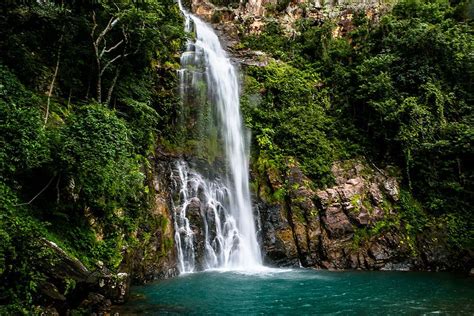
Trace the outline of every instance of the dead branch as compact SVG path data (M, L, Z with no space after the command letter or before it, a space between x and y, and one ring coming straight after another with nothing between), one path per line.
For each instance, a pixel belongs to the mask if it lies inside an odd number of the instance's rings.
M60 63L62 44L64 33L65 26L63 25L61 30L61 34L58 44L59 42L57 53L57 57L55 69L51 83L49 88L47 102L46 113L45 115L44 126L46 126L49 115L50 104L53 91L58 72Z
M14 205L15 207L19 206L28 205L30 204L38 197L49 187L53 180L56 175L53 175L53 176L46 185L43 189L42 189L29 201L25 203L22 203Z

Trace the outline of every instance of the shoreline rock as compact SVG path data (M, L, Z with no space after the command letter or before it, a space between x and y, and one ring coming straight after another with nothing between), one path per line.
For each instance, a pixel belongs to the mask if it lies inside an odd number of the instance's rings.
M382 170L372 167L364 159L336 162L332 169L336 185L322 190L311 189L311 181L302 172L297 164L289 165L287 175L279 174L275 175L275 171L267 171L263 174L253 175L259 178L260 187L256 197L256 205L261 217L262 229L260 233L262 247L266 263L281 266L296 266L300 263L305 267L339 270L351 269L355 270L442 271L450 270L467 271L473 260L469 254L456 253L438 236L439 232L428 229L416 235L410 234L405 230L405 224L399 217L400 186L394 169ZM275 192L282 189L282 183L288 183L283 188L286 192L286 197L276 201L270 196Z

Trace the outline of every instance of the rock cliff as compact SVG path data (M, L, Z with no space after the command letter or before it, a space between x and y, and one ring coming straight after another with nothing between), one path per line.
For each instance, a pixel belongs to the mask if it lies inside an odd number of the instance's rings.
M261 219L261 236L266 262L275 265L301 266L328 269L409 270L440 270L467 267L469 258L458 254L452 254L440 237L433 231L422 234L412 233L402 214L403 210L400 201L400 193L399 182L394 168L379 169L361 159L334 163L332 170L336 185L322 190L312 189L312 183L303 173L296 163L289 163L287 174L280 174L274 170L267 171L258 179L257 206Z
M277 0L237 0L233 1L199 0L191 0L191 7L193 12L212 23L224 25L228 34L260 34L268 23L273 22L277 22L288 36L292 36L297 32L295 27L298 20L307 19L317 23L327 19L338 19L338 25L335 34L341 34L347 31L350 27L350 23L355 12L363 11L370 19L375 20L379 18L380 14L389 9L395 1L383 0L336 0L332 1L314 0L289 0L285 1Z

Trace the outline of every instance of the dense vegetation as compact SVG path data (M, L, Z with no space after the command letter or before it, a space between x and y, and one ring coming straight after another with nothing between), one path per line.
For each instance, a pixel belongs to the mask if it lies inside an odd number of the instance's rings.
M57 259L45 245L44 238L53 241L90 267L100 261L113 270L122 264L124 252L138 244L134 232L146 222L146 214L152 199L150 159L160 141L170 149L197 146L212 160L218 155L216 138L198 135L208 143L196 145L196 139L181 143L188 127L177 124L180 108L175 94L177 61L184 39L182 20L174 0L154 0L137 3L39 1L27 5L11 0L2 5L0 51L0 276L0 314L35 313L39 288L45 277L40 265ZM378 165L397 165L403 172L403 190L400 203L404 218L418 232L429 226L447 230L452 247L471 250L474 244L473 187L473 150L472 77L474 73L474 44L470 1L426 0L403 0L377 22L358 12L343 35L333 35L338 26L330 20L319 23L302 18L293 37L288 37L275 21L268 23L263 34L243 37L241 46L264 51L275 57L267 67L247 66L242 104L247 124L253 131L254 163L261 169L277 167L284 172L289 160L298 162L317 188L332 185L331 166L335 160L364 156ZM269 9L280 13L289 2L284 0ZM213 0L218 5L236 5L235 0Z
M30 313L38 298L37 291L45 277L38 266L55 258L43 242L43 238L54 241L90 267L100 260L112 269L116 269L122 261L123 250L134 246L136 242L131 232L143 223L150 200L148 185L150 168L147 157L153 153L157 140L176 108L173 90L176 84L175 71L183 39L182 18L173 0L157 0L139 4L98 2L33 2L27 5L20 1L9 1L2 5L0 24L2 29L0 74L0 314Z
M284 171L288 157L296 158L304 170L319 186L331 183L330 168L332 161L362 155L380 165L394 164L403 170L403 182L408 198L411 194L423 205L422 209L410 202L405 209L417 230L421 231L430 225L447 229L452 246L471 250L474 245L474 217L472 213L474 176L472 165L474 132L473 134L472 87L474 68L474 39L472 29L472 9L466 1L433 0L429 1L407 0L398 3L390 13L383 15L379 21L370 20L364 12L355 12L350 25L337 25L335 21L326 20L322 23L304 19L300 21L294 36L286 36L276 20L269 20L262 34L244 36L242 46L270 53L278 61L271 61L268 67L248 67L245 81L246 91L243 104L248 124L254 132L257 164L264 167L272 164ZM431 216L432 221L425 220L425 212Z

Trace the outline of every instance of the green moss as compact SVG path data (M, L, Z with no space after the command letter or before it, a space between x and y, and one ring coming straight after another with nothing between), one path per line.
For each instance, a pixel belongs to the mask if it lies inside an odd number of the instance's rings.
M356 228L354 232L354 235L352 239L352 243L351 246L352 250L357 251L361 248L360 247L370 240L371 236L370 232L367 228L363 227L365 228Z
M359 194L355 194L351 199L350 203L353 207L350 211L357 214L360 213L363 197Z
M369 214L372 214L374 210L374 206L371 201L366 195L362 200L362 206L363 206L365 210L367 210Z
M274 192L272 196L274 201L278 202L282 202L284 201L287 194L287 193L286 189L282 188L279 188Z
M163 256L167 256L174 247L174 239L172 238L164 237L162 241L161 255Z

